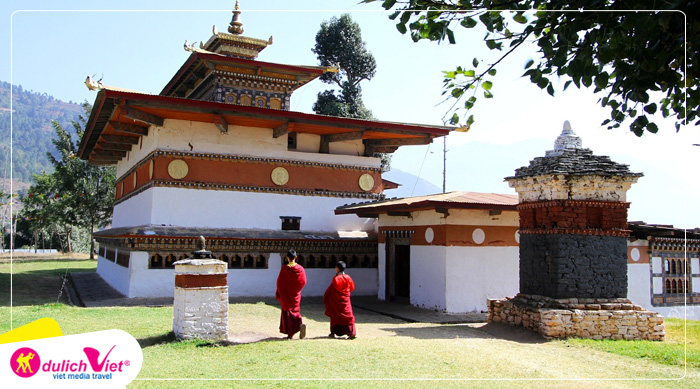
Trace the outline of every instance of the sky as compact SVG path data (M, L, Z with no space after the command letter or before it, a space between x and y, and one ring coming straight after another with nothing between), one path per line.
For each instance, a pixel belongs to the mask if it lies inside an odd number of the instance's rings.
M515 194L502 179L551 148L565 121L569 121L585 147L645 174L628 192L629 219L686 228L700 227L698 166L700 162L700 148L691 145L700 142L698 127L686 126L677 134L672 120L656 119L661 131L638 138L624 126L611 132L600 124L609 117L609 111L598 106L599 95L573 87L552 97L521 76L526 62L538 56L533 47L524 46L498 65L491 100L480 99L473 111L476 121L468 133L451 133L447 138L447 191L458 190ZM85 87L84 80L89 75L102 79L104 84L157 95L190 54L182 49L184 42L204 42L212 35L212 25L225 32L235 1L207 1L205 9L190 1L138 1L102 2L78 0L50 1L25 1L11 0L0 3L1 19L0 40L4 54L0 60L0 79L66 101L93 103L96 94ZM443 103L442 71L470 65L475 56L483 63L497 60L482 42L483 32L456 28L456 45L424 41L414 43L409 36L400 34L379 4L357 4L358 0L335 0L260 1L244 0L240 3L245 36L264 39L273 36L274 43L258 55L261 61L300 65L318 65L312 50L321 21L347 13L360 25L365 42L377 61L377 75L361 84L364 102L378 120L436 125L442 125L452 102ZM439 140L428 146L404 146L393 155L392 168L418 176L441 188L443 179L443 142ZM299 89L292 97L291 110L310 113L317 93L333 87L316 80ZM404 188L412 188L416 182L400 182Z

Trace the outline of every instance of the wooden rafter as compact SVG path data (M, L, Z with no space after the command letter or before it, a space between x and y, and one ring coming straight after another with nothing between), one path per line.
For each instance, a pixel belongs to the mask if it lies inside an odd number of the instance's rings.
M146 112L127 105L125 108L125 116L131 119L145 124L159 126L163 126L164 120L163 118Z
M122 132L128 134L132 134L142 136L146 136L148 133L148 127L142 127L134 125L122 123L114 121L109 121L109 123L114 129L116 131Z
M433 137L427 136L423 136L421 137L401 138L379 139L365 140L365 145L370 145L371 147L386 146L392 146L415 145L423 145L431 143Z
M226 134L228 133L228 127L229 125L225 118L221 115L218 115L217 122L215 122L216 127L220 130L221 133Z
M286 135L289 131L290 124L291 123L288 122L284 123L284 124L274 128L273 131L273 138L277 138L281 136Z
M100 150L106 150L125 151L130 151L132 147L132 145L126 144L112 143L106 142L99 142L97 143L100 148Z
M100 140L110 143L125 144L134 145L139 143L139 137L135 136L130 136L110 135L106 135L102 134Z
M102 156L117 157L121 158L126 156L127 152L126 151L108 150L98 149L94 149L92 155L97 156Z

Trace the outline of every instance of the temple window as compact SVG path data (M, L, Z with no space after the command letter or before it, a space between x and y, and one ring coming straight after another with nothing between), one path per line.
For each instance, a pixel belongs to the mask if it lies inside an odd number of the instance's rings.
M288 150L296 150L297 148L297 133L288 133L287 139L288 143L287 146Z
M295 216L280 216L281 221L282 219L282 224L281 229L284 230L296 230L296 231L300 230L300 223L301 217Z
M150 257L149 264L149 268L162 268L163 266L163 257L158 254L154 254Z
M121 266L128 268L129 266L129 262L130 254L128 251L118 250L116 257L116 263Z
M334 269L339 259L346 263L348 269L367 268L377 268L378 260L378 256L369 254L361 256L355 255L341 255L318 253L299 253L296 262L305 268L326 269ZM284 253L280 253L283 265L285 262L284 257Z

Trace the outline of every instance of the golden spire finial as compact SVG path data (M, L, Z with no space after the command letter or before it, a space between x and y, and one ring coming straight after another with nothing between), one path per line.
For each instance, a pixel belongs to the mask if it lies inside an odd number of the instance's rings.
M229 33L233 34L238 35L242 34L244 30L242 26L242 22L240 20L240 16L241 12L239 8L239 4L238 0L236 0L235 9L232 11L233 15L232 19L228 28Z

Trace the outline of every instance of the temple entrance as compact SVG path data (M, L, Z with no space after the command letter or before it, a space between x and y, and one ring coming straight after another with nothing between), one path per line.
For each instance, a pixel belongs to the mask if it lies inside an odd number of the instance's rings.
M389 238L387 244L386 279L386 295L388 300L409 302L410 298L410 249L409 238Z

